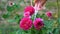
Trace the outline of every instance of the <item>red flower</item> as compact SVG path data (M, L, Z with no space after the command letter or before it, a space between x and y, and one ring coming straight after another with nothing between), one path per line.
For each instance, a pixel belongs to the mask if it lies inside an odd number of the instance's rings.
M46 12L47 17L51 18L52 16L52 12L48 11L49 12Z
M39 18L36 18L35 22L34 20L34 25L35 29L39 30L44 26L43 19Z
M29 18L25 18L27 17L23 18L20 22L20 28L24 30L29 30L32 26L32 20Z
M29 12L31 16L33 13L34 15L35 10L32 6L27 6L24 10L24 12Z

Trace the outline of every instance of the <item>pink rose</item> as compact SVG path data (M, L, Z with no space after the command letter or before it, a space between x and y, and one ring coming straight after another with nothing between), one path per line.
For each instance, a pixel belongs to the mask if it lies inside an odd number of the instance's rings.
M24 15L24 17L28 17L31 18L30 13L29 12L25 12Z
M46 16L50 18L52 17L52 12L48 11L47 13L46 11Z
M22 19L20 22L20 28L24 30L29 30L32 26L32 20L29 18L25 18L27 17L23 18Z
M24 13L27 12L31 13L30 14L30 15L34 14L35 10L32 6L28 6L24 9Z
M33 24L34 24L35 29L39 30L44 26L43 19L39 18L36 18L36 19Z

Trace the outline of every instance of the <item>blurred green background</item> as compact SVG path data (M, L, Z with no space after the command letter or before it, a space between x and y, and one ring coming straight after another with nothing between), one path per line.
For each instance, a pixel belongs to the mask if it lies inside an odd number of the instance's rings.
M30 0L0 0L0 34L16 34L17 31L19 30L20 28L19 28L19 22L20 20L23 17L23 12L25 7L26 6L30 5ZM57 22L53 25L56 26L57 29L59 30L59 31L57 31L57 33L54 33L54 34L58 34L60 32L60 0L47 0L47 2L46 2L46 7L49 10L52 11L53 14L53 17L54 17L54 22ZM8 6L8 2L11 1L16 4L15 7L14 6L12 11L7 11L7 9L9 10L9 8L6 7ZM39 11L39 14L44 13L45 12ZM10 9L11 9L11 8Z

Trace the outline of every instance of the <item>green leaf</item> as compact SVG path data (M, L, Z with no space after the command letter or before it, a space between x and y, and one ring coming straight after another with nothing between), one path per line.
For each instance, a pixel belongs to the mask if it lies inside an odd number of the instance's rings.
M53 26L54 24L54 20L44 20L45 27L47 28L47 34L52 33L53 29L54 29Z
M35 34L36 33L33 27L31 29L31 34Z
M45 27L48 28L52 28L52 27L54 23L53 22L55 21L51 20L44 20Z
M46 15L44 14L41 15L39 14L36 15L37 18L41 18L45 19L46 18L47 19Z
M59 29L55 28L53 31L53 34L59 34Z
M28 31L27 31L19 29L16 33L17 34L31 34L29 29Z
M42 16L39 14L37 14L36 17L39 18Z
M9 34L16 34L16 31L12 31L14 32L10 32Z
M10 12L14 10L15 9L12 5L12 8L11 6L7 6L7 11L11 11Z
M58 22L60 23L60 18L58 18Z
M9 18L10 14L3 14L2 17L5 18Z
M19 25L20 21L21 20L23 16L21 15L16 14L16 16L14 18L16 22L18 22Z
M16 33L17 34L22 34L22 30L19 29Z
M7 6L7 11L11 12L16 9L19 10L20 6L16 4L12 5L14 6Z
M48 28L44 27L42 29L42 34L47 34L47 29Z

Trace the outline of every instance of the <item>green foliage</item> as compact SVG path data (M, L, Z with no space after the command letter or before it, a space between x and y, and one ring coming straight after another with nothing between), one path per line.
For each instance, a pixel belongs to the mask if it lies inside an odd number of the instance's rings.
M53 23L54 25L53 20L44 20L45 26L47 28L52 28Z
M16 4L15 4L11 6L7 6L7 11L11 11L10 12L14 10L19 9L20 6Z
M15 15L14 19L19 25L21 18L22 20L23 15L20 15L16 14L16 17Z
M23 16L21 15L16 14L13 18L14 19L8 19L7 22L11 23L15 22L19 24L21 19ZM7 17L6 16L6 18L7 18Z
M2 16L3 18L7 18L11 15L9 14L3 14Z
M58 22L60 23L60 18L58 18Z
M53 34L59 34L59 29L55 28L53 31Z

